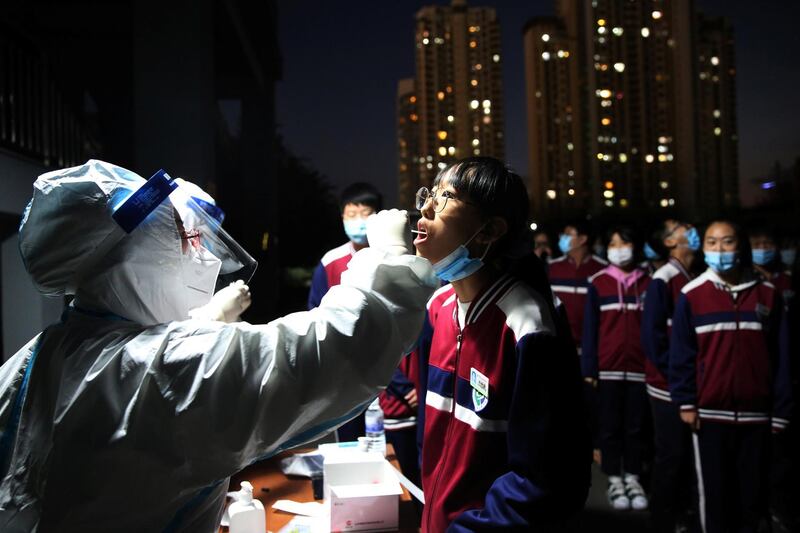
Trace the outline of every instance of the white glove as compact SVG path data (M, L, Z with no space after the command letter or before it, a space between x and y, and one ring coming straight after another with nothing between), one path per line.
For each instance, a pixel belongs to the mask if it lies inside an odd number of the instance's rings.
M367 220L367 235L369 244L371 248L393 255L410 254L410 249L408 241L410 237L410 229L406 210L389 209L369 216Z
M189 316L194 319L207 319L231 323L239 321L240 316L251 304L251 296L249 288L242 280L238 280L214 294L210 302L203 306L189 311Z

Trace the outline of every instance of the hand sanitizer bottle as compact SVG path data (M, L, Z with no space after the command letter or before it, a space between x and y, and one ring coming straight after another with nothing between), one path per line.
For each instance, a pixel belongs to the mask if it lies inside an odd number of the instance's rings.
M253 486L248 482L244 480L241 484L241 490L237 493L236 498L230 505L228 510L229 520L229 533L266 533L266 514L262 503L258 500L253 498Z

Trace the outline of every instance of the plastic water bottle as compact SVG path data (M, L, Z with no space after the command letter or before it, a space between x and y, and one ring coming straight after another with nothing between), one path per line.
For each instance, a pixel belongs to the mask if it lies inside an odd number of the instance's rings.
M365 412L365 422L367 446L367 450L378 452L385 456L386 454L386 442L384 426L384 414L379 404L379 399L376 397Z

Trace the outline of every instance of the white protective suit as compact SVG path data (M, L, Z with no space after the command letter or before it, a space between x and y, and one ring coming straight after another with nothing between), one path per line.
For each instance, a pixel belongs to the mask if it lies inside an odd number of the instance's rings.
M165 200L143 223L83 272L81 261L106 238L113 221L108 217L108 204L135 174L106 163L91 161L84 166L42 175L34 185L34 196L20 228L21 251L29 272L40 291L58 295L69 291L70 280L78 279L75 300L59 322L47 328L0 367L0 532L39 531L176 531L211 532L217 528L230 476L252 462L319 437L361 412L389 381L401 355L410 349L421 327L427 301L436 285L429 262L421 258L384 252L375 244L355 255L340 285L331 289L316 309L287 316L265 325L186 319L179 303L181 286L174 274L181 249L172 207Z

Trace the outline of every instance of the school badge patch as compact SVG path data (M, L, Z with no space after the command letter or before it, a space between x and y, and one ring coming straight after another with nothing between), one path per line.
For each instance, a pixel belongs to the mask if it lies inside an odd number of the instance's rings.
M489 379L474 367L470 369L470 384L472 388L472 398L474 409L477 412L481 411L488 405L489 385Z
M484 409L488 404L488 398L476 390L472 388L472 399L475 413Z

